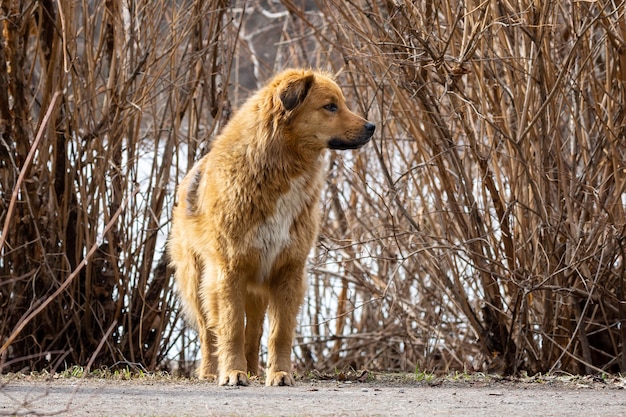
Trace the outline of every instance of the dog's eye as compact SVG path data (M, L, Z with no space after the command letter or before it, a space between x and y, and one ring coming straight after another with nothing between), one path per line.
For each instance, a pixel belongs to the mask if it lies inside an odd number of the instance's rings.
M334 103L332 103L325 105L323 108L328 111L331 112L335 112L338 110L338 106Z

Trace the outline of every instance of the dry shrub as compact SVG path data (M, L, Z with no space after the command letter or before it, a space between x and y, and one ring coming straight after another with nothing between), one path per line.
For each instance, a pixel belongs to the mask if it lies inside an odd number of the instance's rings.
M323 198L325 224L312 258L310 291L302 310L296 357L299 369L367 368L411 370L481 369L508 373L563 370L569 372L626 371L626 297L624 293L625 116L626 42L625 5L612 2L455 1L222 1L136 1L32 2L2 1L3 31L0 53L0 256L0 370L56 368L63 363L98 365L138 364L152 370L172 358L182 362L195 357L195 337L182 326L162 250L176 183L229 116L230 111L266 78L283 67L300 65L335 70L352 106L378 124L375 142L359 152L329 153L330 174Z
M136 364L152 370L162 362L180 334L174 325L177 319L171 281L163 255L164 231L173 197L175 178L189 164L178 145L185 143L190 159L229 109L224 87L232 60L231 28L225 27L225 1L203 2L134 1L108 0L104 1L2 1L3 32L0 48L0 114L1 118L0 175L1 180L0 217L2 224L0 271L0 371L27 369L56 369L64 364L97 365Z
M480 369L509 373L525 370L532 372L560 370L570 372L626 371L626 328L624 252L626 165L625 135L626 24L624 3L600 2L360 1L321 0L324 25L312 23L321 45L332 45L345 59L345 77L362 109L380 120L374 146L345 164L328 189L328 218L323 235L331 250L323 255L334 275L317 270L319 283L334 279L338 309L325 314L315 307L315 317L337 317L325 334L336 341L330 351L342 354L334 358L383 368ZM298 7L285 1L295 14ZM320 358L327 344L316 351Z

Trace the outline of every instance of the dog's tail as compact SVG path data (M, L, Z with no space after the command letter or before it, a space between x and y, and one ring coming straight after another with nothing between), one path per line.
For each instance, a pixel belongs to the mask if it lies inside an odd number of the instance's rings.
M182 305L184 314L188 323L197 330L199 325L199 321L202 321L202 310L199 292L202 269L201 262L198 257L190 246L186 236L182 232L178 226L174 225L168 237L166 248L166 255L168 259L169 266L174 272L178 295L183 299Z

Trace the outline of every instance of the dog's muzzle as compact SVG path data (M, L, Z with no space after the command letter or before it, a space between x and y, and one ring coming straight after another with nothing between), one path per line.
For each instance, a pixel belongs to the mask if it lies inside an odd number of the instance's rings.
M328 143L329 149L342 150L357 149L363 146L369 142L375 131L376 125L372 123L368 122L363 126L362 131L355 137L350 139L336 138L331 138Z

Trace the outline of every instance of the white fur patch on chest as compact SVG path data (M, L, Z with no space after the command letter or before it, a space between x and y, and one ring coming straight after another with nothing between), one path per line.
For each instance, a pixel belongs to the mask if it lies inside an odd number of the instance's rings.
M273 215L265 220L265 222L252 231L252 238L251 242L253 247L261 251L261 264L258 279L261 284L268 276L272 268L277 257L291 242L290 230L294 222L304 209L314 198L307 189L307 182L305 177L299 177L291 181L291 187L288 192L280 196L276 202L275 210Z

